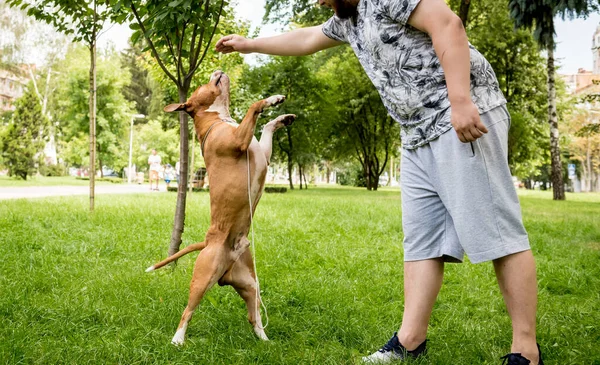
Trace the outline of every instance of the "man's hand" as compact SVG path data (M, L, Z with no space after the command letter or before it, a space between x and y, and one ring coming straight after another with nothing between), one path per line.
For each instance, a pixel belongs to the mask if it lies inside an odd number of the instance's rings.
M223 53L239 52L244 54L251 53L250 44L252 40L246 39L245 37L238 35L230 35L220 38L216 44L216 51Z
M455 103L451 105L451 122L461 142L466 143L474 141L489 131L481 121L479 113L477 108L472 101L463 102L463 103Z

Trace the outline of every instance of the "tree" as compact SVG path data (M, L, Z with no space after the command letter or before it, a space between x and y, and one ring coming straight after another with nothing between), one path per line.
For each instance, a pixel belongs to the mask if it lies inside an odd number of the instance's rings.
M267 123L273 113L282 114L290 113L298 115L296 121L281 132L274 135L273 161L286 161L290 189L294 189L293 178L293 171L296 164L302 182L304 170L318 161L319 146L328 133L322 133L324 126L329 121L323 117L324 102L321 91L321 86L314 75L316 71L313 59L309 57L271 57L268 62L258 67L246 71L241 81L245 102L248 105L253 101L277 94L282 94L286 96L286 102L279 107L273 112L267 112L259 123Z
M8 126L2 147L3 158L8 168L10 176L16 175L24 180L34 171L36 163L36 157L43 148L45 142L44 138L48 125L47 120L42 113L41 107L30 85L24 95L16 101L16 108L12 118L12 122Z
M98 107L96 131L96 149L98 166L101 172L104 165L112 167L122 167L126 165L127 156L128 137L131 109L130 103L124 98L123 91L131 77L127 69L122 65L119 55L111 50L99 55L100 62L97 71L97 103ZM87 126L89 122L89 115L83 112L89 99L89 93L85 88L87 76L85 57L87 51L82 47L74 47L67 54L59 69L60 74L58 78L59 88L54 94L53 99L54 108L53 113L54 119L60 123L61 138L69 141L87 133Z
M525 181L531 178L540 166L550 161L548 137L549 125L544 122L547 112L545 61L531 33L526 30L514 30L507 7L508 1L481 0L471 3L469 21L466 30L470 41L488 60L495 72L501 89L508 102L507 106L512 120L508 143L509 150L508 159L512 174ZM451 3L454 10L458 11L459 3Z
M108 0L113 10L113 19L117 22L135 22L129 26L135 31L131 38L134 44L142 37L147 44L146 50L151 51L152 55L164 73L177 87L179 103L184 103L187 99L193 77L207 54L228 1L224 0L204 0L198 5L193 0L157 0L153 1L135 0ZM174 222L168 253L170 256L179 250L184 227L188 177L189 135L188 116L183 110L179 115L180 139L180 177Z
M134 109L136 113L145 115L149 119L155 119L164 113L162 109L166 101L164 100L165 96L161 86L149 73L144 60L144 52L142 52L144 42L141 39L137 44L133 44L130 39L129 47L121 53L121 64L128 69L131 76L131 80L129 84L125 86L123 91L125 98L129 101L134 103Z
M559 143L559 133L556 106L555 61L554 57L555 39L554 16L559 15L569 18L587 16L592 9L592 3L588 0L574 0L570 1L554 0L536 0L532 1L520 0L509 0L510 15L516 28L533 29L533 35L540 47L548 52L547 58L548 92L548 118L550 126L550 144L551 156L553 195L553 200L564 200L565 196L563 179L561 155Z
M356 57L352 57L351 49L345 47L342 52L330 58L320 71L323 82L330 86L326 95L338 112L332 132L336 141L336 148L339 152L353 155L361 163L363 176L368 190L377 190L380 175L384 172L390 158L400 146L400 125L390 117L377 92L360 65Z
M108 16L108 12L98 10L97 0L41 0L37 1L15 0L8 0L9 5L23 9L27 9L27 13L37 19L53 25L57 30L66 35L72 35L75 42L84 41L90 51L89 96L90 164L90 211L94 211L95 187L96 131L96 45L98 34Z

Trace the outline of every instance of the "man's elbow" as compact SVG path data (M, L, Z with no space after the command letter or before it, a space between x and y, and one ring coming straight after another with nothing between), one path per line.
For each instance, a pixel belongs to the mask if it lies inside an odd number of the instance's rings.
M442 21L438 23L435 27L428 32L435 44L437 39L451 37L466 37L466 31L463 24L461 19L457 16L453 14L453 15L446 18Z

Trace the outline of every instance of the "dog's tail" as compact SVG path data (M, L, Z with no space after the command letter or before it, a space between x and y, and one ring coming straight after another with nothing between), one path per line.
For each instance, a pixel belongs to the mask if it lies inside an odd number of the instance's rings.
M206 242L200 242L198 243L192 244L179 251L173 255L160 262L153 265L146 269L146 272L150 272L160 268L191 252L201 250L206 247Z

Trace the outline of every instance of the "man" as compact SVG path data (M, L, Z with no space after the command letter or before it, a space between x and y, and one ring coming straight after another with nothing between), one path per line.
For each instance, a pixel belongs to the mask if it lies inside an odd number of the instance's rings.
M235 35L225 36L216 43L217 50L224 53L233 52L301 56L348 42L378 91L390 115L401 124L403 149L401 182L405 261L404 272L405 307L400 330L378 351L362 359L366 362L387 363L425 354L427 327L435 300L441 287L445 262L461 262L465 251L473 263L493 261L499 285L512 321L513 334L511 352L505 357L510 365L543 363L536 341L536 321L537 289L535 263L522 222L520 208L507 163L507 137L510 120L495 74L483 56L469 44L461 21L442 0L319 0L320 4L333 8L335 15L322 25L299 29L275 37L250 39Z
M157 151L153 148L151 154L148 159L149 168L149 172L150 190L153 191L158 191L159 176L159 172L161 169L161 157L157 153ZM156 187L157 188L153 189L153 181L156 181Z

